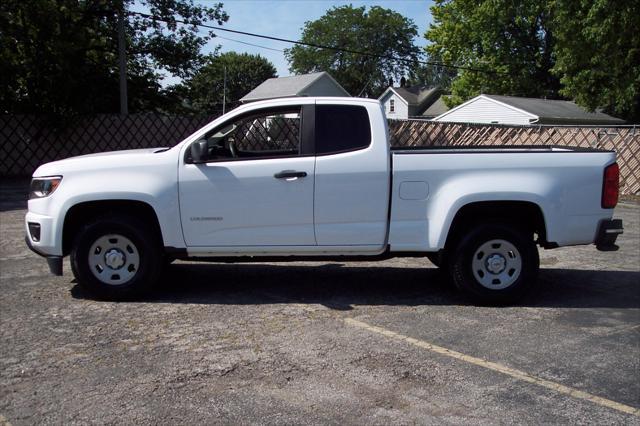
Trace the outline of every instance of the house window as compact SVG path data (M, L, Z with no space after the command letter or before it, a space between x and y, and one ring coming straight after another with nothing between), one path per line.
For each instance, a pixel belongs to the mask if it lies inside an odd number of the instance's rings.
M389 107L390 105L389 112L393 113L395 110L394 100L392 98L390 101Z

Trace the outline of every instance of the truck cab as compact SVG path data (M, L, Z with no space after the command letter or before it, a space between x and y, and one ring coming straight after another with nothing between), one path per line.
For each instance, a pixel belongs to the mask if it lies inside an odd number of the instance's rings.
M269 102L268 107L237 112L208 129L193 144L185 144L180 157L183 162L178 169L180 209L185 242L191 252L239 254L248 254L261 252L290 254L327 252L348 253L380 253L385 250L388 225L390 178L390 158L384 121L371 121L369 117L380 115L380 104L376 101L359 102L301 98L293 105L290 100Z

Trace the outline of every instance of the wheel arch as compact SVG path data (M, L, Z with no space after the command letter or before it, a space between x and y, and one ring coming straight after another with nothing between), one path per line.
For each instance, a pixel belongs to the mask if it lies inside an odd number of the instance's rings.
M142 220L150 225L155 235L159 236L159 241L163 242L163 236L157 213L151 205L143 201L127 199L117 199L113 200L102 200L86 201L78 203L69 208L66 213L63 224L62 237L62 243L63 255L68 255L71 250L71 246L78 232L87 221L106 214L120 214L129 216L133 216Z
M542 208L536 203L529 201L511 200L507 201L499 200L492 200L471 202L463 205L457 210L446 231L445 249L455 243L465 231L475 224L491 222L514 225L537 235L537 243L544 247L549 247L554 244L547 241L547 226Z

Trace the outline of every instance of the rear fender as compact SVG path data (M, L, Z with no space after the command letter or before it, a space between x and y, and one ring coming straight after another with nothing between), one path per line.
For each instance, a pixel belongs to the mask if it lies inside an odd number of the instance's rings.
M483 178L477 175L470 178L453 180L440 187L433 197L427 208L428 228L428 246L436 251L444 248L454 219L459 211L466 205L479 202L503 201L528 202L537 205L542 212L547 232L547 238L552 242L555 231L549 219L554 213L559 216L561 208L560 204L553 204L548 200L554 200L554 188L551 180L539 175L524 175L520 173L511 179L505 178L498 180L491 178ZM534 191L523 191L519 188L530 188ZM496 217L500 217L500 212L496 210Z

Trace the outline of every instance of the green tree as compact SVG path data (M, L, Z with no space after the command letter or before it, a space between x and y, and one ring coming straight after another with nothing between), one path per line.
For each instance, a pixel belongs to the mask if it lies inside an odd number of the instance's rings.
M417 85L429 87L440 87L446 90L450 89L453 79L457 76L457 72L454 68L438 65L443 63L442 58L433 55L428 57L425 63L418 63L412 68L409 74L409 78L407 85L412 86Z
M184 83L184 90L189 105L192 110L205 114L222 111L225 69L226 67L226 106L227 110L239 105L239 99L245 95L268 78L276 77L276 69L268 60L261 56L244 53L229 52L218 55L208 55L205 65L190 79Z
M554 51L555 37L552 31L552 18L548 10L546 2L501 0L486 1L468 0L437 0L432 8L433 22L424 36L433 43L425 47L430 56L441 58L447 64L469 67L480 71L461 70L453 81L451 87L452 96L448 100L451 107L483 92L488 93L535 97L558 98L560 89L559 78L550 72L554 64Z
M220 25L229 18L219 3L206 6L195 5L189 0L3 0L0 4L0 72L3 76L3 84L0 88L0 111L16 113L78 113L115 112L119 111L117 29L118 11L129 11L133 4L147 9L155 18L132 14L126 14L127 70L130 111L169 110L180 101L164 92L160 84L163 73L186 77L193 74L204 61L200 50L213 34L199 34L196 25L212 19ZM186 21L186 25L180 24L175 20Z
M392 10L374 6L367 11L365 7L355 8L349 5L330 9L318 20L306 22L302 31L301 41L308 43L401 58L410 62L370 56L342 51L298 45L284 51L290 66L290 71L299 74L321 71L327 71L352 95L368 94L376 97L387 87L390 77L397 81L408 73L419 54L419 50L414 44L414 39L417 35L417 29L413 21Z
M551 4L554 15L554 34L557 39L555 55L556 61L553 71L560 79L562 85L561 94L592 110L601 107L607 112L632 122L640 122L640 3L636 1L590 0L553 0Z

